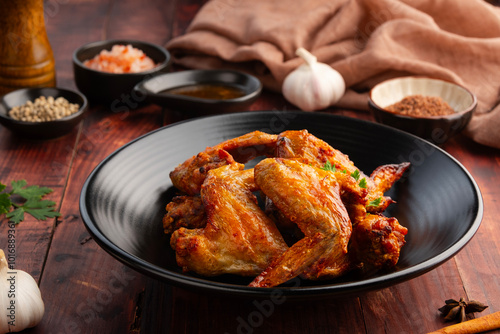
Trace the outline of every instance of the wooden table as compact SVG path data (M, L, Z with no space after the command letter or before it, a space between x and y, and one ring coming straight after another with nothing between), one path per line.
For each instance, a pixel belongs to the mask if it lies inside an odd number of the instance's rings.
M276 305L271 313L263 314L252 301L190 292L144 276L123 265L100 248L87 232L80 216L78 199L83 182L94 167L114 150L137 137L162 126L183 119L179 115L152 104L132 113L113 113L107 105L92 106L86 119L69 135L49 141L34 141L16 137L0 125L0 180L4 183L19 179L55 189L49 198L55 201L62 216L56 220L38 221L29 217L15 228L16 267L31 273L40 284L46 308L45 316L39 325L26 332L36 333L423 333L446 326L437 310L446 299L463 297L481 301L490 306L480 316L500 310L500 231L498 218L500 214L500 151L479 145L460 135L442 147L469 170L479 185L484 199L484 216L481 227L470 243L456 256L441 266L419 277L386 289L340 300L333 299ZM202 3L198 1L125 0L121 1L74 0L70 2L57 0L45 2L47 30L56 58L58 86L75 89L71 64L72 52L81 45L96 40L116 38L140 39L162 45L172 37L183 33ZM280 95L264 92L260 99L251 106L250 110L293 109ZM333 109L329 112L371 120L371 115L361 112ZM5 249L7 242L7 220L0 221L0 246Z

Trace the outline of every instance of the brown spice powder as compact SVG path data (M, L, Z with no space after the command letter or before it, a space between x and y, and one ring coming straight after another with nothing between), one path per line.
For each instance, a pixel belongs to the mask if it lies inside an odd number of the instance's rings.
M454 111L446 101L439 97L426 96L418 95L412 95L406 97L400 101L396 103L385 108L387 110L401 114L410 116L419 117L438 116L445 115L449 115L454 113Z

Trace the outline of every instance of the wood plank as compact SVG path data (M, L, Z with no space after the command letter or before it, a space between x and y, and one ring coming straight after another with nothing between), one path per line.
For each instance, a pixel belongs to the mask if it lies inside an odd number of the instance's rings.
M73 146L77 136L78 128L73 133L61 138L48 141L36 141L21 139L12 134L3 127L0 131L0 159L3 163L0 167L0 180L10 187L10 181L25 179L29 185L37 185L44 186L54 189L53 193L49 194L45 198L56 202L59 209L65 188L66 176L69 171ZM16 257L15 268L25 270L31 274L38 280L42 271L46 253L49 247L53 228L55 224L55 219L49 219L45 221L39 221L26 214L25 220L14 228ZM2 218L0 224L0 247L6 249L9 226L6 218Z
M138 299L143 294L145 277L122 264L109 255L91 239L82 222L79 212L79 197L81 188L87 176L96 165L116 149L139 136L157 128L162 125L162 109L156 106L149 106L137 112L113 112L106 104L92 107L84 123L78 143L74 150L74 159L61 209L64 215L54 232L52 243L47 258L41 282L41 288L47 308L43 320L36 328L32 329L32 333L47 333L56 330L61 333L109 333L114 332L125 333L133 329ZM77 11L80 24L73 26L70 20L56 20L59 16L54 17L52 30L58 32L55 38L66 39L68 42L58 41L62 45L66 44L64 53L71 58L69 49L74 50L78 45L108 37L108 27L114 25L112 11L120 9L121 2L100 3L96 8L96 2L81 1L61 5L59 15L66 16ZM134 12L152 12L157 10L150 1L140 3L134 2L135 8L128 8ZM73 78L70 63L66 62L62 71L68 81ZM129 6L132 2L122 3Z
M32 140L18 137L0 124L0 160L2 164L0 168L0 179L4 183L9 183L13 180L26 179L29 185L37 185L50 187L55 191L46 197L56 202L58 208L60 208L67 178L70 168L77 139L82 129L82 122L71 133L59 138L48 140ZM38 280L41 274L47 251L51 241L55 220L39 221L27 216L26 220L15 228L16 254L16 267L30 273ZM54 26L59 22L68 22L63 9L68 6L54 2L52 7L46 7L45 15L47 32L49 36L56 61L56 75L58 83L66 87L69 82L68 78L71 74L71 54L67 48L71 47L71 43L61 43L58 37L65 36ZM0 244L2 248L7 244L7 221L3 218L0 227Z
M312 301L292 301L280 295L273 299L260 299L240 298L207 293L191 292L184 289L175 288L171 291L172 297L171 303L167 304L168 296L161 302L153 302L151 311L157 306L161 305L157 312L148 312L148 321L144 321L140 332L147 333L289 333L329 333L333 330L337 333L358 333L365 332L364 324L358 299L354 297L341 299L324 299ZM152 300L160 300L164 295L159 294ZM348 318L349 322L344 321Z
M53 49L56 65L57 86L74 89L76 89L76 85L73 80L72 55L77 48L85 44L103 39L105 29L107 22L107 13L113 1L109 0L105 1L92 1L78 0L76 1L45 1L45 12L46 28L49 39Z
M361 297L361 301L366 325L368 329L367 333L423 333L443 327L445 324L438 311L446 299L459 298L465 295L455 262L451 260L441 266L421 276L404 283L400 284L378 291L368 293Z
M458 136L444 148L461 163L462 163L476 181L481 191L484 203L484 214L480 228L474 237L455 258L468 298L478 300L490 306L481 315L492 313L500 309L500 262L497 257L500 252L500 242L498 238L498 218L500 214L500 207L499 203L500 191L498 184L500 177L500 150L493 149L476 143L464 136Z

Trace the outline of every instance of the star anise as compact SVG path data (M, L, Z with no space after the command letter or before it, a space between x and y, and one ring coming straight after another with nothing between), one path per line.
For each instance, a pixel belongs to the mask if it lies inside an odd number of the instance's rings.
M477 312L481 312L488 307L488 306L474 300L466 301L462 298L458 301L451 299L446 300L444 306L438 309L442 314L447 322L458 318L460 323L466 321L466 314Z

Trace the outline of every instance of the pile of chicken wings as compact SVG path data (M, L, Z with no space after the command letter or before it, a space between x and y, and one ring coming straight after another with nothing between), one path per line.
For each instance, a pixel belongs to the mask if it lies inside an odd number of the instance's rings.
M255 277L249 286L256 287L275 287L297 276L311 280L335 278L353 270L371 271L396 266L407 230L393 217L386 217L381 213L394 201L384 195L409 167L409 163L383 165L377 168L368 176L358 169L349 157L305 130L283 132L277 135L255 131L208 148L179 165L169 174L173 184L181 193L167 204L163 223L164 233L171 234L170 243L176 254L176 260L185 272L191 271L204 276L231 274ZM258 157L263 158L252 168L245 168L244 164Z

